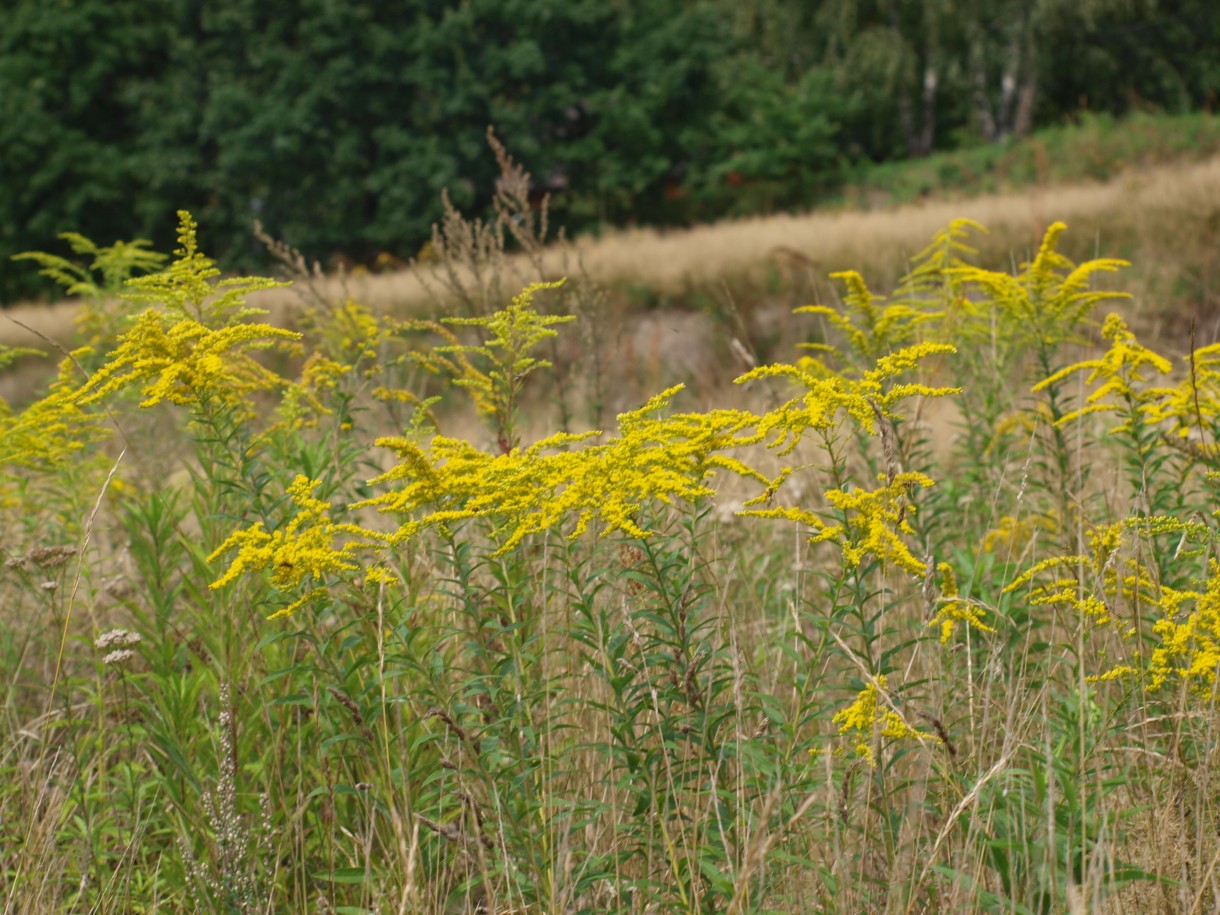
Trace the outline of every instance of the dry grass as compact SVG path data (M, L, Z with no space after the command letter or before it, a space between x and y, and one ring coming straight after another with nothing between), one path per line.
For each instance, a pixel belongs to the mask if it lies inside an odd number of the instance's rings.
M97 911L209 911L183 889L206 882L227 911L271 911L250 901L265 877L281 911L381 910L398 890L401 912L525 911L510 875L545 900L534 911L763 911L903 911L1206 911L1219 896L1211 749L1184 763L1158 704L1137 705L1118 683L1084 684L1106 655L1085 654L1086 621L1006 605L1001 589L1019 563L977 545L1006 510L1038 518L1058 495L1051 435L1014 436L1010 452L973 448L952 408L927 408L910 417L907 444L951 495L921 505L928 543L976 582L998 631L945 646L927 628L938 598L934 581L836 566L837 555L810 552L803 531L762 527L733 513L757 487L722 488L706 528L678 525L640 547L598 540L571 546L549 536L501 563L436 545L399 552L395 568L412 600L374 605L344 594L341 615L301 613L293 639L268 638L263 587L214 595L189 547L219 542L233 517L277 500L284 477L312 459L313 438L289 437L231 476L208 443L238 441L236 432L196 438L122 416L133 442L129 493L181 491L160 517L153 496L131 496L90 519L82 606L71 619L64 721L35 718L65 623L30 623L63 606L37 575L5 586L13 683L6 720L12 789L0 793L0 825L16 822L23 839L0 874L7 911L65 912L89 879ZM587 272L631 307L634 281L676 301L635 315L595 341L609 352L612 405L629 407L673 381L694 381L681 407L729 407L769 392L711 387L742 368L730 336L771 334L789 359L798 323L785 324L785 299L832 294L821 274L850 265L881 287L938 228L962 213L992 226L983 259L1018 257L1051 217L1074 223L1078 249L1140 257L1177 246L1177 258L1128 275L1128 289L1170 282L1186 256L1202 257L1220 180L1220 159L1195 174L1144 173L1119 184L866 213L751 220L678 233L627 233L577 246ZM842 734L832 714L896 656L887 704L911 725L935 728L876 771L829 751ZM1099 499L1111 452L1082 432L1062 453L1095 473L1073 475L1071 501L1110 519L1141 510ZM417 275L348 278L346 294L384 310L420 309L429 297ZM96 631L137 621L150 648L129 674L93 657ZM74 516L52 496L36 509L68 518L63 535L40 514L14 518L15 546L75 542ZM836 474L863 482L894 458L884 435L867 451L846 453ZM833 467L837 460L811 443L794 457L769 452L753 464L770 479L786 464ZM735 881L732 893L692 879L679 908L675 878L703 857ZM380 458L334 449L335 477L354 489ZM1182 720L1189 746L1213 747L1214 711ZM676 307L718 287L749 314ZM181 774L144 746L172 746L201 785L172 794ZM790 505L819 504L822 484L814 477L784 487ZM564 352L559 391L581 394L581 354ZM1179 882L1120 887L1119 861ZM70 306L36 315L41 334L64 337ZM444 429L478 442L490 435L470 413ZM554 432L556 417L529 406L529 439ZM559 814L574 799L599 803L581 827ZM291 324L295 294L268 295L277 320ZM235 772L241 774L247 816L216 817L217 808L234 810ZM381 424L362 408L352 440L370 441ZM276 816L261 833L251 811L256 789ZM537 639L518 641L502 607L518 613ZM387 812L379 827L356 799L368 794ZM1140 500L1155 502L1155 487L1135 486Z
M1146 254L1187 256L1213 241L1220 226L1220 161L1219 157L1192 166L1168 165L1132 172L1110 182L1036 188L1026 192L934 201L883 210L785 214L720 222L682 230L633 229L612 232L600 239L585 237L573 245L590 278L612 289L645 289L657 297L678 297L727 282L733 285L796 269L822 274L851 267L870 277L894 276L905 270L908 257L922 248L933 233L955 218L968 217L986 225L991 233L983 242L984 252L1004 256L1035 244L1051 220L1066 221L1071 231L1066 245L1131 257L1151 277L1173 268L1173 263L1150 269ZM414 269L390 273L327 277L320 290L333 296L344 294L375 308L414 310L429 303L429 291ZM73 303L18 305L9 313L31 327L52 336L61 335L74 313ZM291 290L262 294L260 302L278 316L289 314L298 300ZM32 335L8 321L0 329L0 343L16 345L33 343ZM553 247L544 263L555 273L561 269L564 255Z
M1135 323L1143 336L1184 350L1190 321L1196 321L1200 344L1218 339L1220 324L1220 156L1198 164L1158 166L1131 172L1109 182L1033 188L1026 192L940 200L876 211L817 212L741 219L671 231L640 229L615 231L599 239L583 237L565 248L553 246L542 255L545 271L556 278L581 265L589 279L608 290L610 309L639 357L666 344L640 342L650 331L626 317L644 306L683 308L706 306L746 312L750 332L764 338L786 335L784 316L793 305L835 296L826 275L839 269L856 269L882 290L905 271L908 259L953 218L968 217L986 226L990 233L977 239L981 264L998 267L1030 250L1051 221L1063 220L1070 230L1060 247L1075 260L1100 255L1126 258L1136 264L1114 281L1135 298ZM418 313L435 304L426 267L387 273L328 276L318 280L318 293L331 300L349 297L381 312ZM74 302L21 305L8 310L0 324L0 345L46 347L39 335L66 342L76 310ZM49 364L29 361L0 377L0 396L20 403L46 379ZM271 312L271 321L291 327L301 300L296 290L288 289L261 293L257 303ZM690 353L691 338L680 333L683 359L701 361ZM669 326L665 312L640 321ZM532 272L522 264L514 264L514 273ZM723 361L719 352L702 360Z

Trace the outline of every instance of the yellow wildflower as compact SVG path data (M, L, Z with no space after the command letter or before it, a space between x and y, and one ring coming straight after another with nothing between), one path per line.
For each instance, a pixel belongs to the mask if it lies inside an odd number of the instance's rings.
M783 455L793 451L808 431L831 431L837 426L839 410L845 412L870 434L875 434L878 417L895 418L894 407L903 399L914 396L940 397L958 393L959 389L951 387L933 387L917 383L890 384L894 378L915 368L924 359L933 355L957 352L948 344L922 343L907 347L878 359L874 368L866 371L861 379L852 381L839 376L828 376L787 364L761 366L737 378L734 382L740 384L768 377L787 377L805 388L806 393L760 416L757 427L760 437L772 439L769 445Z
M830 505L846 519L839 523L829 523L811 511L790 507L747 509L739 513L743 516L787 520L813 528L815 532L810 541L815 543L829 541L839 544L848 565L853 568L858 567L868 555L893 564L914 575L924 575L925 568L903 541L901 535L914 533L907 519L914 513L915 507L910 500L910 487L931 487L935 482L920 472L904 472L887 481L885 474L878 478L887 484L871 491L859 489L848 491L836 489L824 493ZM749 501L747 505L760 504L778 485L773 480L764 494Z
M494 455L482 451L465 441L435 435L426 448L407 438L381 439L378 444L396 450L400 463L370 483L401 483L401 487L357 505L405 515L425 510L421 516L402 524L394 536L397 541L414 536L425 527L439 527L477 516L492 520L501 532L500 554L516 547L526 536L546 530L569 516L576 519L572 536L580 536L595 520L603 524L603 535L617 530L636 537L648 536L636 518L653 499L667 504L677 499L690 501L712 494L705 480L720 469L763 479L736 460L717 453L747 440L738 434L751 425L752 415L730 410L656 417L680 389L680 385L656 396L638 410L619 415L619 435L606 443L571 449L600 433L554 435L525 448Z
M831 274L831 278L842 280L847 288L843 310L819 305L796 308L794 314L817 314L825 316L831 324L844 334L858 359L867 364L872 364L894 349L910 343L916 336L919 324L936 316L921 311L905 301L898 301L879 308L885 297L873 294L857 271L845 271Z
M1153 651L1149 660L1147 688L1153 690L1169 685L1183 684L1197 695L1213 703L1217 695L1217 671L1220 666L1220 564L1213 560L1209 563L1210 575L1203 591L1183 591L1164 587L1157 605L1162 615L1152 629L1161 642Z
M930 627L940 626L941 630L940 640L942 644L949 642L957 623L961 622L981 632L994 633L994 628L983 622L983 614L981 608L972 602L960 599L957 582L951 565L945 561L936 566L941 578L941 604L935 616L929 623Z
M1033 388L1036 393L1054 385L1077 372L1089 370L1086 383L1103 382L1088 396L1085 406L1065 414L1057 421L1061 426L1091 413L1141 409L1144 402L1149 399L1150 393L1139 388L1145 382L1144 369L1150 368L1162 374L1169 374L1172 365L1166 359L1136 342L1134 335L1119 316L1111 313L1106 319L1103 329L1103 337L1111 341L1111 348L1102 357L1082 361L1066 367L1048 377ZM1134 416L1129 416L1111 431L1117 433L1130 430Z
M479 412L492 416L500 439L501 450L507 452L518 445L515 429L516 414L523 385L528 375L551 366L548 361L534 357L531 352L545 340L558 336L553 326L574 320L574 316L541 315L534 308L535 292L561 287L564 280L553 282L536 282L523 289L509 305L489 316L469 318L449 317L437 322L415 322L410 326L435 332L448 342L423 353L413 353L413 358L427 370L449 376L455 384L467 390ZM462 344L448 326L471 326L486 332L488 336L478 344Z
M277 385L280 378L254 360L248 353L299 338L299 334L265 324L246 323L244 319L262 311L245 306L245 296L253 291L285 285L268 279L252 278L217 279L219 272L212 261L197 250L195 222L186 211L180 211L179 244L175 261L163 271L128 281L127 300L152 303L118 339L118 344L100 368L71 396L75 403L86 406L130 385L140 385L145 408L166 400L178 404L191 404L215 397L231 404L244 405L249 393Z
M301 369L300 380L286 385L279 411L284 423L290 428L298 429L316 426L319 418L333 412L323 399L338 387L341 379L352 371L352 366L334 361L317 351L307 358Z
M1195 350L1184 359L1188 364L1181 380L1176 386L1156 388L1147 392L1145 410L1151 422L1167 421L1173 424L1171 434L1182 440L1191 439L1182 450L1210 463L1216 459L1217 448L1214 438L1215 425L1220 421L1220 344L1213 344ZM1198 435L1204 435L1214 440L1198 439Z
M288 489L288 494L300 509L296 516L282 528L270 533L264 530L261 522L232 534L207 558L210 563L236 548L237 553L224 574L208 586L214 590L224 587L243 573L272 568L272 585L281 591L293 588L308 576L319 580L336 573L357 571L356 554L377 542L377 535L357 525L336 523L329 516L330 504L314 497L312 492L321 483L299 474ZM277 616L291 612L323 589L317 589L281 612ZM336 539L350 538L336 547Z
M184 406L213 397L235 404L244 403L251 392L276 386L282 379L250 357L246 351L274 346L278 341L297 339L300 334L263 324L238 324L212 329L195 320L184 318L173 321L164 313L149 309L119 339L119 344L106 361L74 395L74 400L81 405L97 402L116 391L132 385L141 384L141 407L151 407L164 400Z
M1041 535L1056 536L1060 529L1057 514L1053 509L1020 517L1009 515L1001 516L996 522L994 527L983 538L983 549L987 552L996 552L1002 549L1007 552L1019 553L1024 550L1035 537Z
M876 765L872 742L878 736L895 740L910 738L921 740L932 736L912 728L891 707L879 708L878 694L886 688L886 676L878 676L875 681L869 683L858 694L853 703L835 714L833 722L840 725L838 734L846 735L853 731L856 741L855 749L858 756L866 760L871 767Z
M70 460L77 460L90 443L106 438L111 434L96 418L88 414L62 392L55 391L15 414L0 402L0 465L10 464L32 468L58 467Z
M950 271L961 282L980 288L986 295L999 323L999 338L1009 344L1036 343L1046 348L1076 338L1078 325L1097 302L1127 295L1092 288L1094 273L1114 271L1129 264L1125 261L1114 259L1095 259L1077 266L1056 251L1057 240L1067 226L1057 221L1048 228L1037 254L1016 276L971 266L963 266Z

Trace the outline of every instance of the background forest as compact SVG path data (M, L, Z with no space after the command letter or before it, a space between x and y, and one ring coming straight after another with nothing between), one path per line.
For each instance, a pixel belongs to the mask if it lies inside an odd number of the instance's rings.
M535 177L535 193L552 192L556 221L575 231L628 222L667 225L818 203L877 163L996 143L1092 114L1211 109L1220 83L1220 8L1207 0L804 0L469 0L460 4L421 0L316 0L290 5L243 0L9 0L0 42L0 304L50 290L8 256L48 246L67 227L100 241L143 236L163 250L171 246L175 208L188 207L206 228L205 243L226 269L265 268L266 255L249 231L256 218L311 259L370 264L415 256L441 213L441 189L465 212L490 207L496 166L484 143L489 123Z

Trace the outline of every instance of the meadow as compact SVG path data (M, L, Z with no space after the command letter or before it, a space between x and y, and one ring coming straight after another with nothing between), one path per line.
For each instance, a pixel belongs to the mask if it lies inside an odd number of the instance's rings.
M506 190L494 223L470 223L454 211L439 229L415 307L390 309L374 290L401 277L322 278L288 247L274 248L296 280L220 276L185 212L172 256L70 236L76 258L33 257L76 298L73 344L17 314L34 345L61 357L59 373L0 413L0 628L0 892L5 912L417 913L1211 912L1220 904L1215 758L1220 625L1216 474L1220 469L1220 346L1202 320L1173 336L1171 317L1123 291L1159 280L1155 245L1202 251L1182 218L1145 232L1175 191L1196 203L1220 186L1220 164L1032 199L925 207L890 221L890 240L851 235L863 214L747 223L590 249L549 247L528 202ZM723 359L741 365L731 386L701 378L685 390L669 350L619 345L614 296L634 271L671 275L673 297L690 296L690 275L712 263L724 285ZM794 268L814 292L764 340L744 293L773 284L775 250L809 251L812 231L836 235L834 276L803 253ZM1048 220L1104 221L1111 236Z

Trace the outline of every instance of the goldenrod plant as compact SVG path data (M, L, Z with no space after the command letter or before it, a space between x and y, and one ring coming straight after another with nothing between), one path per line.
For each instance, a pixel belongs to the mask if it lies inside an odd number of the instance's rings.
M886 297L853 271L836 274L843 301L808 307L808 346L739 376L733 405L696 409L681 384L644 398L600 428L547 428L541 420L555 343L569 318L546 312L561 284L539 279L489 311L431 321L382 314L349 298L312 298L294 330L275 325L256 306L271 279L223 277L199 248L194 220L181 213L176 255L164 264L137 244L123 264L152 272L124 279L42 395L0 413L4 707L0 722L0 891L8 912L926 912L1208 911L1214 908L1216 671L1220 663L1220 571L1215 546L1220 387L1215 343L1164 356L1120 315L1094 320L1114 259L1074 264L1057 252L1060 223L1011 274L976 265L966 219L940 232ZM75 265L36 258L76 282ZM73 237L81 257L104 251Z

